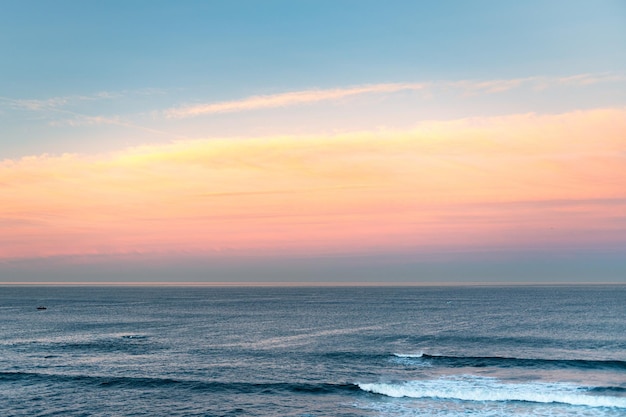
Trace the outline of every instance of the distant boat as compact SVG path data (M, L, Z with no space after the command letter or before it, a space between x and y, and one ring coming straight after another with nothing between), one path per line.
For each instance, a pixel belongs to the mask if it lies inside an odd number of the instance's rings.
M37 310L45 310L48 308L44 306L39 306L38 305Z

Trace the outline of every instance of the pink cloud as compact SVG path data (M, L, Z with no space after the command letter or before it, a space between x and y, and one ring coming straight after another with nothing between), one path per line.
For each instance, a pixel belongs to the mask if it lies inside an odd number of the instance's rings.
M528 114L419 123L413 130L354 133L334 136L274 137L234 140L195 140L137 147L100 155L41 155L0 162L0 189L3 201L0 207L0 259L11 259L71 255L154 253L189 253L220 257L229 254L336 253L408 249L490 247L534 247L542 245L625 244L626 224L623 220L626 204L626 109L599 109L552 115Z

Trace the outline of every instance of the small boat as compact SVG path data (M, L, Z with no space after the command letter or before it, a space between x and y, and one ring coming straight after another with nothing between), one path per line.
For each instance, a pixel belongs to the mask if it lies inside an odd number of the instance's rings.
M48 308L44 306L39 306L38 305L37 310L45 310Z

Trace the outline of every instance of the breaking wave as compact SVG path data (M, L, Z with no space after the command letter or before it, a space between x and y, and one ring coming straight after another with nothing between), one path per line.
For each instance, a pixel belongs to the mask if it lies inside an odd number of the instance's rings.
M522 383L504 383L494 378L471 376L459 376L428 380L419 380L394 383L361 383L357 384L360 389L367 392L393 397L425 398L459 400L464 401L518 401L538 403L560 403L578 406L597 407L609 407L626 408L626 398L602 395L592 395L598 392L597 387L584 387L561 383L542 383L538 382ZM611 391L606 386L602 392Z

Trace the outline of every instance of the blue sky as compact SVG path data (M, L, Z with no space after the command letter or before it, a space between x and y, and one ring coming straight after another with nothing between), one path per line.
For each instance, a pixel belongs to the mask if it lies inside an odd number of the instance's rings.
M72 1L5 1L0 16L0 98L0 119L7 130L1 139L4 158L53 151L77 152L103 148L104 136L130 136L107 131L106 126L89 132L90 140L78 129L49 128L50 115L13 110L6 100L46 100L71 97L90 97L80 102L80 109L91 116L129 114L137 116L192 102L217 102L255 95L393 82L420 82L436 80L486 80L541 76L564 76L580 74L622 73L626 65L625 39L626 6L621 1L481 1L391 2L365 1L118 1L96 2ZM593 105L611 105L624 99L612 84L605 89L567 100L541 97L535 102L577 108ZM216 128L207 127L202 131L208 135L239 134L231 128L221 128L218 120ZM112 140L112 146L139 144L148 138L134 139ZM495 108L523 101L507 99L489 106ZM164 135L150 140L169 140L177 135ZM452 109L457 103L449 100L444 105Z
M142 196L136 209L155 210L159 226L179 222L192 230L205 230L196 218L200 210L191 199L176 206L140 206L158 197L147 177L181 185L161 192L178 195L187 189L203 195L234 196L220 209L240 210L243 177L256 169L267 184L250 181L248 193L281 191L288 180L272 176L283 168L303 198L288 201L296 207L318 207L305 221L333 230L361 201L384 219L386 201L412 209L390 229L367 235L377 244L336 259L339 242L361 239L356 226L342 235L324 236L305 265L319 265L322 271L371 270L388 264L391 278L405 279L421 267L444 279L457 279L470 262L476 281L483 272L494 280L507 266L544 265L544 273L562 277L610 264L602 275L612 280L626 268L618 254L626 242L620 235L626 222L617 212L626 199L618 185L624 174L621 114L626 107L626 1L319 1L23 1L1 2L0 6L0 159L0 227L10 228L0 240L0 255L19 276L35 276L50 261L59 277L66 273L57 257L97 257L100 271L109 271L116 256L138 253L150 260L162 250L179 266L166 230L148 237L129 226L142 214L108 210L111 202L128 198L127 192ZM445 267L423 255L435 250L417 238L432 226L415 226L435 210L414 196L431 192L441 218L454 218L465 231L477 226L476 219L462 223L459 207L484 210L500 220L480 221L481 250L492 254L473 263L466 257L476 248L460 247L445 224L440 253L463 252ZM177 158L191 161L221 152L229 157L227 173L201 172L216 181L216 185L191 184L194 178L168 171ZM281 261L286 269L301 262L296 258L283 259L274 252L259 264L228 255L214 261L228 277L243 279L262 264L268 278ZM565 213L558 245L573 239L575 249L554 248L555 259L536 254L534 246L548 248L541 227L559 210ZM284 235L266 237L261 221L248 225L268 246L290 234L286 198L270 197L253 204L275 204L266 217L281 219ZM140 188L120 191L119 185L93 197L94 216L83 220L81 196L72 194L68 182L86 190L110 186L118 175ZM52 241L66 242L74 238L84 243L86 252L54 251ZM407 157L378 145L380 137L409 147ZM287 164L304 160L320 177L313 180ZM165 159L164 165L139 168L118 161ZM509 186L476 180L479 169L510 182ZM520 245L518 254L500 258L494 244ZM201 241L195 247L182 250L203 268ZM356 192L331 199L335 189L372 189L371 194ZM236 250L249 251L252 234L233 243ZM356 143L351 154L335 143L340 136ZM410 165L429 152L438 153L422 168ZM101 166L118 166L112 177L100 176ZM532 156L532 163L517 165L518 153ZM514 170L521 166L535 169L535 178ZM293 144L311 140L310 154ZM515 223L511 203L526 220ZM530 267L515 275L519 281L532 274ZM567 161L575 159L585 172L577 172ZM71 208L51 203L71 198ZM240 232L225 228L224 241ZM359 177L341 167L359 166ZM462 185L466 179L474 189L471 197ZM489 159L497 144L503 157ZM369 171L398 174L372 178ZM127 237L104 236L109 228ZM38 247L48 247L28 254L20 248ZM414 235L402 235L403 220ZM391 248L396 233L403 247ZM130 272L142 263L134 260L127 265ZM571 185L571 178L579 179L581 191ZM49 201L36 194L49 189ZM90 262L73 260L72 269ZM516 130L535 136L531 138L516 136ZM224 220L235 228L237 216ZM277 143L271 151L263 150L266 143ZM362 262L371 256L376 268ZM591 167L607 167L596 175ZM205 155L191 157L193 148ZM490 187L501 191L482 195ZM106 222L118 218L115 228ZM586 222L590 230L576 226Z
M3 65L1 90L13 97L39 97L142 88L195 88L222 99L231 94L311 87L321 87L403 80L511 77L611 71L626 66L626 54L623 49L626 6L620 1L528 1L522 2L466 1L416 2L410 1L234 1L206 1L134 1L85 2L81 1L22 1L4 2L1 20Z

